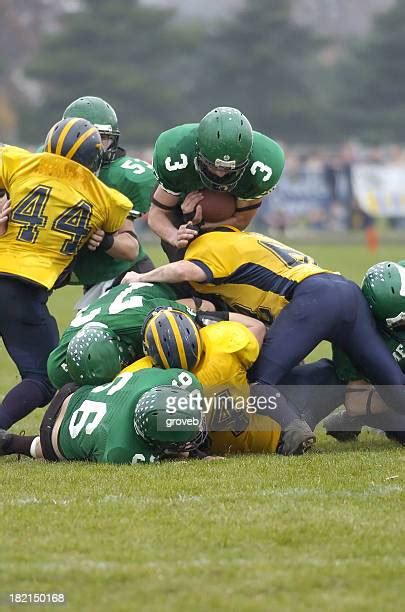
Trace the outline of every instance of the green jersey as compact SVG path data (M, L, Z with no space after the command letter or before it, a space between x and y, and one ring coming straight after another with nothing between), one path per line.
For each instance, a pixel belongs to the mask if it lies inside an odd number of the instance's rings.
M134 219L149 211L152 193L156 184L156 178L151 165L143 160L125 155L114 160L107 165L102 167L98 177L102 182L127 196L133 204L133 208L128 216ZM86 246L80 250L76 258L73 270L75 281L86 286L109 280L114 278L133 267L134 263L145 258L146 254L140 244L139 256L133 261L125 261L111 257L101 250L90 251Z
M142 339L141 333L144 320L151 310L160 306L171 306L190 314L194 317L195 313L183 305L175 301L176 295L171 287L163 284L136 283L134 284L121 284L111 289L103 296L93 303L79 311L69 326L64 332L57 347L52 351L48 359L48 375L53 385L58 388L71 381L66 364L66 353L69 342L78 331L87 323L96 322L105 324L119 336L124 352L122 359L124 363L130 363L135 359L143 356Z
M197 133L199 124L185 124L163 132L157 139L154 150L153 163L155 172L162 187L171 193L180 196L205 187L195 167ZM282 148L274 141L261 133L253 131L253 144L247 167L237 184L230 192L237 198L244 200L253 200L265 196L275 187L282 173L284 165L284 154Z
M134 411L140 397L151 388L162 385L183 386L186 379L188 391L197 389L201 392L202 388L195 376L180 369L163 370L154 368L134 372L123 372L111 383L96 387L85 386L77 390L71 397L58 434L58 447L67 460L84 460L102 463L127 464L140 463L152 463L159 460L160 451L147 443L134 431Z
M403 372L405 372L405 329L398 328L389 330L385 327L381 326L377 326L379 333ZM333 347L333 360L337 375L340 379L347 382L357 380L368 380L366 373L359 372L346 354L336 347Z

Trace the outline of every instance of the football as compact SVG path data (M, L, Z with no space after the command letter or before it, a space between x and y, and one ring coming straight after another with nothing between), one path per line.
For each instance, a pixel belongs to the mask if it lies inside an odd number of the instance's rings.
M207 189L203 189L201 192L204 197L199 203L202 207L202 217L204 221L211 222L220 222L226 220L234 214L236 207L236 198L232 195L226 192L215 191L211 191Z

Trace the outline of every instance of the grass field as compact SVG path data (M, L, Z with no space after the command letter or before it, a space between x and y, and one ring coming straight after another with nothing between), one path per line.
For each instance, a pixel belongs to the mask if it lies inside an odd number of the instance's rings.
M69 610L153 611L180 610L215 611L324 610L389 611L403 609L405 559L404 506L405 457L402 449L379 435L363 432L359 443L342 446L320 433L317 448L304 457L246 456L219 462L196 462L146 466L100 466L89 464L46 464L29 460L1 459L2 548L0 558L0 610L5 609L7 592L65 593ZM338 270L359 282L365 270L378 260L404 258L401 246L383 246L374 255L359 245L293 245L313 254L322 266ZM78 288L64 288L51 297L50 307L62 328L71 319L72 305L79 295ZM0 393L2 394L19 379L6 353L1 349ZM13 429L35 433L40 422L42 410L38 410ZM311 358L328 355L328 345L320 345ZM152 251L156 263L161 257Z

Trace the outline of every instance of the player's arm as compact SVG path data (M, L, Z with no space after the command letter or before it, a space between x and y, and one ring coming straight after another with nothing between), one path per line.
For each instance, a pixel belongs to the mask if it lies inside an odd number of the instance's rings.
M164 282L168 283L187 282L194 282L203 283L208 280L208 272L201 267L190 261L181 260L181 261L170 263L157 268L146 273L140 274L133 272L128 272L121 281L123 283L148 282Z
M241 323L248 328L250 332L254 335L258 342L261 348L266 332L266 326L260 321L249 316L237 313L229 312L229 321L233 321Z
M101 229L96 230L89 239L88 244L89 250L94 251L99 248L104 251L110 256L118 259L132 261L138 256L139 250L139 243L136 236L133 231L133 223L128 219L126 219L120 229L113 233L108 233Z
M213 303L207 300L199 298L191 297L193 298L183 298L176 300L178 302L196 311L215 312L215 307Z
M181 225L180 228L176 228L173 224L170 218L170 214L178 202L179 198L178 194L171 193L165 190L162 185L159 184L152 196L152 201L148 216L148 224L152 231L166 242L178 248L185 248L191 240L196 237L197 231L193 230L188 224Z

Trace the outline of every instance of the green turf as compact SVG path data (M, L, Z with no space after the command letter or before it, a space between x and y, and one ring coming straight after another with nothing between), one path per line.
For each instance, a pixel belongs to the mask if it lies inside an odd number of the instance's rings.
M365 432L358 444L340 445L320 434L317 448L305 457L289 458L276 456L235 458L217 462L199 462L146 466L101 466L81 464L49 465L11 458L1 459L2 548L0 555L0 593L13 592L65 592L71 610L211 611L296 610L403 610L405 536L403 531L405 458L401 449L383 437ZM388 246L371 255L360 246L307 245L302 249L315 256L321 266L338 269L358 282L369 265L383 259L401 259L404 251L398 246ZM71 318L71 306L80 294L76 287L56 291L49 304L62 328ZM0 393L4 393L18 378L5 353L1 353ZM40 422L42 411L38 410L14 428L34 432ZM328 354L324 344L312 357Z

